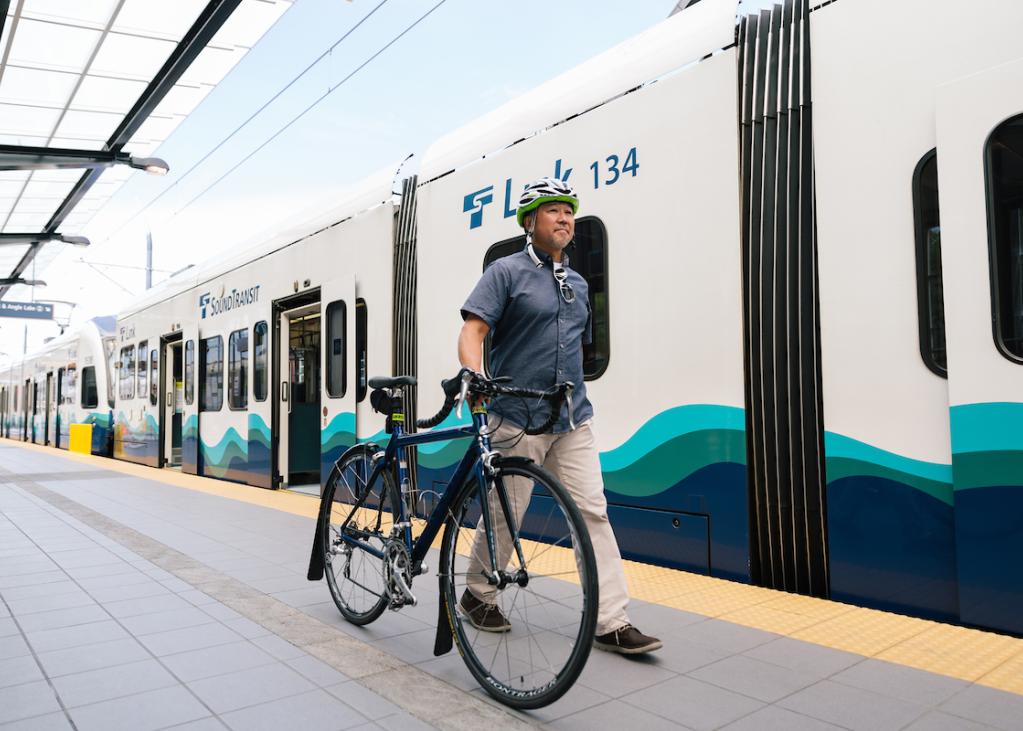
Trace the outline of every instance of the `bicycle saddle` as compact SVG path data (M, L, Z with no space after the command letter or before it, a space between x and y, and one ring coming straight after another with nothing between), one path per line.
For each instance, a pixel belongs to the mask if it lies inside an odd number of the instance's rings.
M369 387L376 389L391 388L403 386L413 386L417 384L416 377L405 375L404 376L388 377L378 377L370 378L368 382Z

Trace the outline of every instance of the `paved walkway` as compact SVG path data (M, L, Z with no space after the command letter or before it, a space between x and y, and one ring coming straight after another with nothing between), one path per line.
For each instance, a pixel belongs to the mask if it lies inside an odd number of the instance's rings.
M59 453L0 442L0 729L280 729L485 729L545 726L555 729L1023 729L1023 696L652 603L635 602L630 611L639 626L665 639L666 648L652 657L633 660L594 651L579 683L565 698L542 710L523 715L496 705L477 687L456 653L432 657L437 595L423 588L417 607L386 615L365 629L348 625L338 614L323 583L309 583L304 577L314 522L303 515L169 484L165 481L106 469L101 459L86 463Z

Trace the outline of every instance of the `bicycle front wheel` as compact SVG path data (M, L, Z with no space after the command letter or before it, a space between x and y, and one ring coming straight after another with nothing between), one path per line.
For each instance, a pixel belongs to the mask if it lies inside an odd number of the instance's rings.
M592 547L582 516L564 487L547 471L526 460L501 464L487 482L484 494L491 518L489 532L484 525L479 481L473 478L463 487L448 518L440 559L446 612L457 646L471 673L489 694L509 706L526 709L542 707L560 698L578 678L589 655L595 631L598 600L597 572ZM496 586L485 578L495 564L505 579Z
M397 514L397 493L391 473L384 469L373 482L369 483L373 465L371 450L364 446L345 454L328 482L322 499L329 503L329 520L324 521L320 544L324 553L326 578L333 600L344 617L353 624L366 625L380 617L388 603L389 595L383 568L383 560L373 553L382 554ZM359 546L369 546L374 553Z

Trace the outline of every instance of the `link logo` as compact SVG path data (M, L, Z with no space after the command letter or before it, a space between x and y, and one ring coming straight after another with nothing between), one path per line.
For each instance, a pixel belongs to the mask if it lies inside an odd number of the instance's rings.
M261 285L257 285L244 289L232 289L228 294L221 290L222 294L215 298L208 292L201 294L199 298L199 303L201 314L201 319L218 315L236 308L258 302L259 292Z
M495 185L489 185L484 188L465 195L463 199L463 213L469 213L469 230L482 226L485 207L494 202ZM508 178L504 181L503 210L503 218L507 219L515 216L518 203L518 195L513 195L514 187L512 178ZM562 159L556 159L554 166L553 177L558 178L567 182L572 174L572 167L564 168ZM522 185L519 190L526 186Z
M471 212L469 230L482 226L483 210L486 205L492 203L494 186L490 185L482 189L469 194L464 197L463 206L463 212L467 213Z

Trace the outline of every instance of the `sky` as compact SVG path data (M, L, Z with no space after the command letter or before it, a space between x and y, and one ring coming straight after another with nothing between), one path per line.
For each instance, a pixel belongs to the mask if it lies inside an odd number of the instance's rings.
M130 179L80 232L93 242L87 250L69 248L39 276L49 283L35 297L76 303L55 305L56 322L29 322L25 341L25 321L5 320L0 324L0 354L20 355L26 345L29 352L59 332L59 324L74 326L93 316L113 314L145 291L146 232L154 239L154 285L186 266L198 264L275 230L295 215L337 197L380 169L395 169L408 154L416 155L403 174L415 169L416 162L432 141L666 18L677 0L581 0L494 2L468 0L314 0L298 0L154 154L169 162L171 172L164 178L139 174ZM286 91L276 94L350 30L351 34ZM372 60L365 62L431 9L429 15ZM770 5L773 0L743 0L746 9ZM239 130L239 126L263 105L267 107Z

